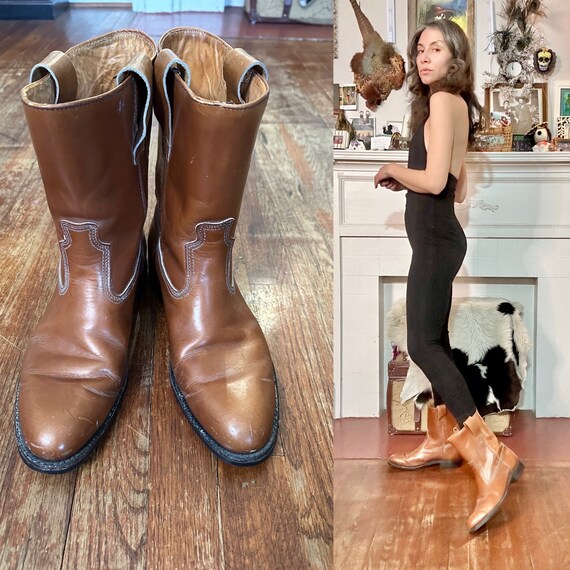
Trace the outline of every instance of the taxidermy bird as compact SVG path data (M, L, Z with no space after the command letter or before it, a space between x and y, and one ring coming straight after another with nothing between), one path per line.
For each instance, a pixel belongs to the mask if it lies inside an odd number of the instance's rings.
M401 88L405 77L405 65L402 56L397 53L393 45L385 42L373 28L370 22L361 9L356 0L350 0L352 5L363 40L363 52L354 54L350 63L358 93L366 100L366 105L369 109L373 110L385 100L393 89L397 90Z

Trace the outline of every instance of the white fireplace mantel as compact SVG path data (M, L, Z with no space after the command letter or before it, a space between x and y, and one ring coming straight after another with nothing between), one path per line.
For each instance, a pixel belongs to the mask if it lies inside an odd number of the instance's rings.
M466 160L469 185L467 200L455 208L468 240L468 252L453 291L458 296L500 296L521 302L525 308L525 320L533 341L527 380L521 407L535 410L538 417L570 416L570 308L570 153L468 153ZM382 164L389 162L407 163L407 151L334 151L334 235L335 277L334 284L335 318L334 333L336 417L377 416L385 406L385 393L390 345L385 336L384 315L393 301L405 295L405 282L411 255L404 227L405 193L373 188L373 177Z

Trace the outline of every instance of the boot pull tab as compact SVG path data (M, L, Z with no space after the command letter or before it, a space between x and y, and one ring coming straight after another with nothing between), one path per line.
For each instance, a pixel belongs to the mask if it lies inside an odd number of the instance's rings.
M268 82L268 71L264 63L254 58L244 50L240 48L236 48L229 51L224 59L223 70L226 83L237 96L239 103L245 103L246 95L252 80L256 74L260 75Z
M190 87L191 77L191 72L189 67L186 63L176 56L172 50L168 49L163 49L158 54L155 62L154 69L156 83L161 104L158 107L157 117L163 126L163 136L166 140L167 144L167 160L170 156L172 141L172 82L175 74L179 75L188 87ZM168 117L159 117L160 109L166 108L168 113Z
M144 107L142 113L142 120L138 117L134 118L137 122L136 139L132 153L133 155L133 162L136 166L138 162L138 152L147 135L147 131L150 118L150 109L152 90L152 81L153 67L151 59L145 53L140 53L133 58L127 65L120 70L116 77L116 82L118 86L130 75L135 78L136 91L136 97L140 91L144 97Z
M72 101L76 98L77 90L77 76L75 68L70 58L64 53L60 51L52 51L49 55L33 67L30 73L30 83L37 81L48 75L49 75L54 85L55 98L53 102L54 104Z

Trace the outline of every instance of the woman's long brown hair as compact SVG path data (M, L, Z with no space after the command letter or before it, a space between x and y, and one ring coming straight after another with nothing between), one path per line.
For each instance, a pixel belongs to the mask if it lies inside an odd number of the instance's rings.
M408 89L412 97L411 105L412 117L411 126L413 131L429 116L429 96L438 91L445 91L459 95L467 102L469 118L469 141L472 142L475 133L485 113L474 92L474 72L471 51L467 37L459 25L450 20L438 19L429 22L419 28L414 34L410 42L408 50L409 71L406 76L408 83ZM437 28L442 34L445 42L452 54L447 76L431 86L425 85L421 82L416 62L417 54L417 47L421 34L427 28Z

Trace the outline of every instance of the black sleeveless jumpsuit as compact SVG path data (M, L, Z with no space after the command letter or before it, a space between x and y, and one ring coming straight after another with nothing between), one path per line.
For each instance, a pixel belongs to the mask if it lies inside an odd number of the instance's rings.
M436 404L444 403L460 424L477 410L463 377L455 365L449 341L448 324L452 294L452 283L460 268L466 253L466 237L455 215L454 201L457 179L449 172L445 188L439 195L418 193L408 190L406 197L405 226L413 253L407 281L407 340L409 356L422 370L432 385ZM422 170L426 169L427 155L424 142L424 123L415 132L410 144L408 168Z

